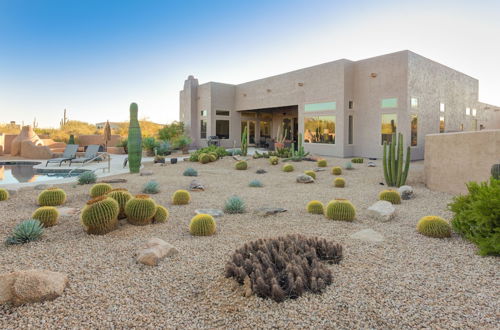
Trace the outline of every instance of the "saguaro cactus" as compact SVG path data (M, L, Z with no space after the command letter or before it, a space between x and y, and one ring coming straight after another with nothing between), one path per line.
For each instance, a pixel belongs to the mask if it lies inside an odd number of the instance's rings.
M385 180L388 186L399 187L405 184L408 175L411 155L411 150L409 146L407 148L406 159L403 159L403 148L404 142L402 133L398 133L398 137L396 140L396 133L393 133L391 141L388 145L386 141L384 141L383 156L383 167ZM403 167L403 162L405 163L404 168Z
M128 159L129 169L130 173L139 173L140 169L142 157L142 138L141 131L138 119L138 105L135 103L131 103L130 108L130 119L128 135Z

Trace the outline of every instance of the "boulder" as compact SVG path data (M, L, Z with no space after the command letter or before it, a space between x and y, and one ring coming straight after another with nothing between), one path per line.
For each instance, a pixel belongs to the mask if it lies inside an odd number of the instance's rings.
M224 215L224 213L222 210L216 209L196 209L195 212L195 214L208 214L212 216L213 217L220 217Z
M375 231L372 229L363 229L349 236L352 238L370 242L380 242L384 241L384 237L379 233Z
M266 216L273 215L279 213L286 212L287 210L283 208L267 207L263 207L255 210L254 213L261 216Z
M158 265L158 262L164 258L172 256L177 254L178 250L170 244L158 238L150 238L144 245L140 247L137 253L137 262L150 266L154 266Z
M368 208L368 215L376 220L381 222L385 222L389 221L394 217L395 213L395 207L390 202L386 201L378 201L372 205Z
M100 181L100 182L105 183L126 183L127 181L126 179L120 178L116 178L114 179L105 179Z
M312 170L315 172L326 171L326 168L323 168L317 167Z
M140 176L151 176L155 173L151 170L143 170L140 172Z
M192 180L189 186L189 190L192 191L204 191L205 189L202 183L197 180L195 179L196 180Z
M259 174L264 174L268 172L264 169L260 168L256 170L256 173Z
M34 270L19 271L0 275L0 303L11 303L17 306L22 304L40 302L48 300L54 300L62 294L68 283L68 276L63 273L32 269Z
M301 174L297 176L296 181L296 182L301 183L314 183L315 181L312 177L305 174Z
M398 188L398 192L400 193L402 199L404 200L408 200L413 198L414 196L413 188L412 187L408 185L405 185Z

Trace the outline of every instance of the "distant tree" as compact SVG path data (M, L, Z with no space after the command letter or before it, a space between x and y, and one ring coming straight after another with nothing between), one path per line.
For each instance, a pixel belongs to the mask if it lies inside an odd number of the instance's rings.
M184 123L175 121L170 124L165 125L163 128L158 131L158 135L161 140L170 141L172 141L176 139L180 136L184 134Z

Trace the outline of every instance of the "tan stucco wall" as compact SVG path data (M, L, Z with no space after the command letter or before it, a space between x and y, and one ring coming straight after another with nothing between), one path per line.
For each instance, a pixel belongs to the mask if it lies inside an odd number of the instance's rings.
M434 190L457 194L466 192L466 188L465 183L472 181L486 181L490 176L491 166L496 163L500 163L500 130L482 130L484 131L449 133L427 135L425 138L425 181L428 188Z

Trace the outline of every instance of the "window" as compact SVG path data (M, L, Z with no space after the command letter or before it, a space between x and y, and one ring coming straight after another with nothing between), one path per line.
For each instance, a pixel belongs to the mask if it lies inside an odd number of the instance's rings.
M202 119L201 121L200 119L200 138L202 139L206 139L207 135L207 121L206 119Z
M397 125L397 115L395 114L382 114L381 119L381 143L387 142L388 143L392 141L392 133L396 133Z
M316 116L314 117L304 117L304 142L311 143L316 143L335 144L335 116Z
M411 98L411 108L418 108L418 99L416 98Z
M474 118L477 114L477 110L476 109L472 109L472 116L474 116Z
M440 103L440 112L445 112L445 104L444 103Z
M221 116L230 116L230 111L218 110L216 110L216 115Z
M263 138L271 138L271 121L265 121L261 120L260 123L260 137Z
M398 99L396 98L386 98L381 100L381 108L396 108L398 105Z
M413 147L417 146L417 140L418 122L417 116L418 115L414 114L412 115L411 116L411 146Z
M467 116L470 116L471 114L471 110L470 112L471 109L470 108L466 108L466 112L465 110Z
M336 102L326 102L324 103L305 104L304 107L304 111L307 112L326 111L332 110L336 110Z
M201 117L206 117L207 115L207 110L202 110L200 113Z
M245 111L241 112L241 114L242 117L251 118L256 118L257 113L254 112Z
M349 115L348 120L349 120L348 125L348 144L353 144L353 116L351 115Z
M349 101L348 103L348 107L349 109L353 109L353 101Z
M440 133L444 133L445 129L445 118L444 116L440 116L440 126L439 124Z
M216 120L216 136L220 139L229 139L229 125L230 121L228 120L218 120L220 119Z

